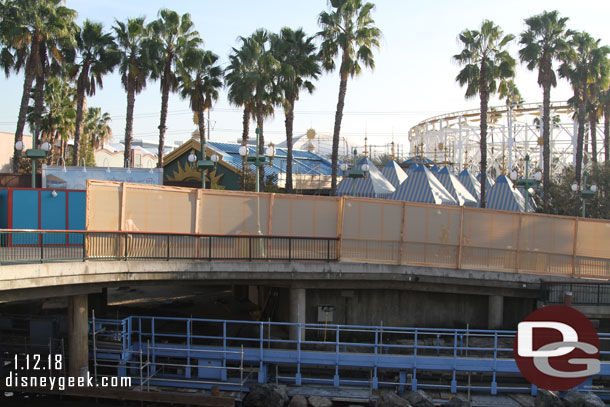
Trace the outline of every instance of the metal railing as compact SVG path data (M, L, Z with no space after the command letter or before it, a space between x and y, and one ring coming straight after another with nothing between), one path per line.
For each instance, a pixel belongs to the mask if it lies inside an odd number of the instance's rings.
M112 260L235 260L254 261L258 260L277 261L337 261L339 257L338 250L338 238L301 237L285 236L173 234L163 233L128 232L69 231L63 230L0 230L0 264L64 261Z
M540 300L547 304L563 304L565 295L571 292L571 303L575 305L610 305L610 282L606 283L602 282L560 282L542 281L541 288Z
M370 394L382 387L393 387L401 391L423 389L496 393L501 392L526 392L535 394L536 388L521 377L513 356L514 331L501 331L461 329L407 328L400 327L286 323L141 316L134 316L119 320L104 320L90 321L99 340L107 336L104 344L96 340L95 366L105 365L107 374L129 377L146 385L201 388L214 384L227 389L244 389L252 383L280 382L298 386L309 384L323 384L331 386L369 388ZM593 383L606 380L610 372L610 334L600 334L602 371L593 378Z

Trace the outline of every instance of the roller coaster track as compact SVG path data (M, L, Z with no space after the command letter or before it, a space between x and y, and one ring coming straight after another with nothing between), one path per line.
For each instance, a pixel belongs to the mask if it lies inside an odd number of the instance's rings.
M488 155L488 167L492 176L510 169L524 170L522 161L529 153L533 167L542 168L542 150L540 121L542 109L542 103L525 103L519 105L491 107L488 112L488 133L487 137ZM471 109L434 116L420 122L409 130L409 140L411 152L451 167L457 171L467 168L478 170L478 164L480 160L480 109ZM574 119L574 111L565 101L551 102L551 152L552 156L551 165L553 176L559 176L565 167L574 164L574 150L577 128L577 124ZM585 146L584 157L585 166L592 161L592 152ZM603 146L603 128L598 127L596 136L599 146ZM603 147L599 147L597 154L599 159L603 152ZM587 127L585 142L586 146L589 137L589 129Z

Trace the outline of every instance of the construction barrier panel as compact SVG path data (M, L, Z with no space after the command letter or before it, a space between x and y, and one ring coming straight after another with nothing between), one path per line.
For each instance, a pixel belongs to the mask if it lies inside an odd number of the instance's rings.
M94 231L133 231L169 233L228 235L263 235L278 236L338 237L341 261L381 263L572 276L600 279L610 279L610 252L607 248L610 241L610 221L437 205L353 197L327 197L261 193L208 190L121 183L89 180L87 186L87 229ZM261 245L256 255L270 256L274 248ZM150 245L157 246L165 243L150 241ZM142 250L146 250L146 242L141 242ZM229 248L238 251L246 248Z

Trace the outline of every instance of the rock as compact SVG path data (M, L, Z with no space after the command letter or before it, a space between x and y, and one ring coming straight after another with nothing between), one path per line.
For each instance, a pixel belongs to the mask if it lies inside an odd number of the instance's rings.
M293 396L288 405L288 407L308 407L308 403L306 398L303 396L298 394L294 396Z
M311 396L308 398L308 402L311 407L332 407L332 401L329 399L325 397L315 396Z
M254 384L250 386L250 391L243 401L243 407L283 407L288 401L288 396L284 387L271 384Z
M591 392L585 392L584 395L584 406L587 407L606 407L606 404L595 394Z
M577 391L569 391L564 397L562 401L564 407L584 407L584 394Z
M414 407L434 407L434 403L432 401L431 397L426 394L423 390L419 390L415 392L412 391L407 393L405 397L408 402Z
M380 396L375 405L375 407L412 407L412 405L405 399L399 396L394 393L388 392L383 392Z
M471 403L458 397L454 397L450 399L448 403L443 404L443 406L450 407L471 407Z
M528 394L516 393L510 393L509 392L508 397L516 402L519 406L524 407L534 407L535 405L535 398L532 396Z
M537 395L535 401L535 407L564 407L560 399L556 393L546 390L542 389L538 389Z

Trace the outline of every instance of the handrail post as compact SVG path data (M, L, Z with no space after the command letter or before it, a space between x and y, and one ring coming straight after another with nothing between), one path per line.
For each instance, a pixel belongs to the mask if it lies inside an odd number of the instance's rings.
M289 239L288 255L288 259L290 263L292 260L292 236L290 236Z
M212 257L212 236L208 236L208 261L210 261L211 263Z
M601 285L599 284L597 284L597 304L595 304L599 306L601 304L600 291Z
M250 236L248 237L249 247L248 260L251 261L252 261L252 237Z
M330 262L330 239L327 239L327 262Z
M40 233L40 262L43 263L44 261L44 235L41 231Z
M167 259L169 262L170 258L170 234L167 234Z
M83 242L82 243L82 257L83 261L85 261L87 256L87 251L86 247L87 237L86 233L82 233Z
M124 239L124 247L125 245L124 252L124 260L127 260L128 256L128 246L127 248L128 242L128 236L125 232L123 235Z

